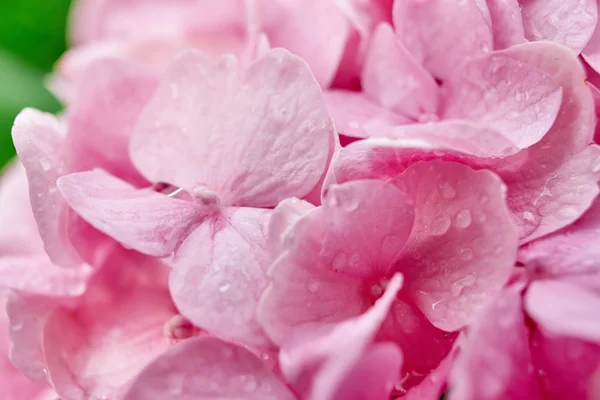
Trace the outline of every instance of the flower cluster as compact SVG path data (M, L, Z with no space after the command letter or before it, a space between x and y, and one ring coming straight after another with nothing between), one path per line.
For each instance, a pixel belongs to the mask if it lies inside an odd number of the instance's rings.
M600 399L600 147L594 144L600 64L600 33L596 0L78 0L72 14L72 47L59 62L49 83L67 107L59 118L28 108L17 117L12 134L19 158L3 173L0 194L0 292L7 315L0 314L0 395L7 400L225 400L438 400L445 392L450 400Z

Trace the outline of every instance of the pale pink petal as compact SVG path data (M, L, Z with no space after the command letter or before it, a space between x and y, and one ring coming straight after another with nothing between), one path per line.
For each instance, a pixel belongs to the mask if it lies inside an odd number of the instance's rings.
M580 340L594 342L600 344L600 296L579 286L563 282L548 280L532 282L526 293L524 304L528 315L535 320L544 333L548 335L572 337Z
M325 88L329 86L334 77L342 58L346 43L351 33L351 26L349 21L334 2L317 0L295 0L289 1L257 0L262 23L261 27L267 34L273 46L286 48L306 60L319 83ZM308 26L313 27L307 30Z
M153 182L167 182L190 190L197 186L205 187L215 192L226 204L252 206L274 206L282 199L293 196L302 197L313 189L325 171L330 152L330 138L334 133L319 86L312 76L305 62L283 50L277 48L252 64L241 79L235 59L226 56L215 66L198 53L187 53L171 67L157 93L141 117L133 135L131 151L134 164ZM229 161L233 159L237 160L233 166Z
M596 72L600 70L600 25L597 23L595 29L590 39L583 50L581 54L584 59Z
M77 265L81 260L69 238L68 207L56 187L56 181L64 172L65 165L64 156L64 136L60 124L54 116L30 109L26 109L18 115L13 127L12 134L17 153L26 170L29 186L31 205L46 252L55 264L67 266Z
M498 161L494 169L502 178L508 187L507 201L515 220L518 224L522 242L527 242L562 228L577 219L589 206L598 193L596 185L600 171L598 148L588 147L592 140L595 122L594 105L582 66L577 57L567 48L549 42L534 42L511 47L501 53L520 61L528 63L553 77L561 85L564 100L554 124L542 140L518 154Z
M1 171L0 182L0 217L0 226L9 228L0 229L0 255L4 256L13 255L28 255L39 254L44 251L43 246L32 210L29 195L29 188L25 169L19 161L14 161Z
M522 10L523 21L526 39L533 41L542 40L550 41L570 47L575 53L579 53L587 44L596 26L597 20L597 5L595 0L519 0Z
M525 264L532 273L538 276L571 281L577 281L584 286L594 282L589 279L600 274L600 249L596 244L600 238L600 201L595 200L593 205L580 219L550 236L534 241L526 247L521 248L519 252L519 260Z
M126 292L108 292L106 296L89 298L74 311L63 309L57 310L48 320L44 329L43 343L49 378L53 386L63 398L72 400L92 398L121 398L131 380L136 377L145 366L168 348L169 344L163 333L163 324L171 318L176 312L165 287L158 289L138 287Z
M521 285L514 285L505 289L479 313L479 318L474 320L468 333L468 339L461 350L450 376L450 400L541 400L542 396L538 389L529 347L529 337L521 304Z
M283 372L297 390L308 398L322 400L341 398L348 399L376 399L388 396L394 383L398 380L402 359L401 353L396 345L388 344L369 348L386 317L402 284L402 277L398 273L390 281L382 297L375 302L374 306L361 315L333 325L330 331L322 336L303 342L283 351L279 358ZM355 380L360 376L360 381Z
M41 394L46 391L45 386L31 380L20 372L11 362L9 358L9 334L8 330L9 322L8 317L3 309L6 304L6 291L0 291L0 304L2 309L0 309L0 397L4 400L22 400L24 399L41 400ZM58 398L55 394L51 400Z
M528 64L514 59L501 53L490 53L466 62L457 73L444 83L445 96L442 105L442 114L444 118L466 119L480 123L501 132L513 143L520 148L525 148L539 141L553 125L561 105L562 93L560 85L551 76Z
M487 6L489 10L493 32L493 37L494 49L498 50L502 49L525 42L523 22L521 14L521 9L518 0L487 0Z
M71 171L82 171L100 167L117 176L137 186L148 185L144 179L134 167L129 158L129 142L132 129L145 104L149 101L158 84L158 75L141 65L117 59L105 59L91 64L83 75L74 99L69 109L67 122L68 128L66 143L68 147L69 163Z
M282 200L274 210L270 218L268 226L269 245L275 255L279 254L286 238L290 233L294 224L302 218L306 214L316 208L311 203L295 198Z
M171 348L144 369L133 382L123 400L148 400L161 399L184 400L211 400L215 399L228 400L295 400L296 396L257 357L244 348L208 336L185 341Z
M339 133L353 137L362 138L366 138L372 135L377 135L379 127L392 127L411 123L414 122L406 117L388 110L370 99L364 94L360 92L356 92L335 90L325 92L325 98L329 110Z
M497 176L488 171L475 171L461 164L435 161L415 164L392 181L408 195L415 209L415 219L414 228L400 258L395 261L396 269L406 275L406 289L422 311L435 326L443 330L454 331L468 323L474 311L508 281L516 259L518 240L516 228L512 222L505 203L505 187Z
M432 76L424 69L397 38L391 26L387 24L382 24L374 31L366 57L362 77L363 89L366 95L388 109L415 120L424 114L431 115L436 113L439 100L439 88Z
M543 400L583 399L598 400L593 395L594 385L600 363L600 345L596 342L583 341L578 338L550 335L545 335L543 329L536 329L531 340L531 351L536 370L538 381L544 392Z
M86 265L67 269L59 267L52 262L44 252L37 255L27 256L6 256L0 257L0 287L16 290L22 293L54 297L76 297L84 293L86 286L86 282L91 272L91 268Z
M64 176L59 179L58 184L61 193L72 208L83 218L97 229L107 234L128 247L150 255L165 256L173 252L176 247L206 215L206 210L201 205L168 197L148 189L139 190L127 183L101 170L94 170Z
M492 33L489 22L489 13L485 4L474 0L466 0L458 2L454 0L405 0L395 2L393 11L394 25L400 39L417 60L436 77L443 80L458 70L463 61L469 57L491 50L493 46ZM463 30L456 27L468 27L468 34Z
M48 382L46 365L41 340L45 324L52 313L60 304L57 300L36 296L21 295L17 292L12 292L9 296L6 305L6 310L9 320L10 350L10 359L13 365L25 376L33 380L44 384Z
M219 337L237 341L247 345L268 347L270 343L255 319L256 304L267 283L266 271L270 263L271 257L267 241L267 225L271 212L270 210L247 208L227 208L221 213L208 218L185 240L177 251L173 263L173 270L170 277L170 291L180 312L197 326Z

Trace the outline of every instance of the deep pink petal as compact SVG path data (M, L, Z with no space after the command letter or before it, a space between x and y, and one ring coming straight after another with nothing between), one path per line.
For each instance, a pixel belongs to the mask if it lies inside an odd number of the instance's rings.
M71 171L82 171L100 167L117 176L137 186L144 185L145 181L130 161L128 152L130 135L134 125L145 104L149 101L158 84L158 75L142 65L115 59L105 59L92 64L83 75L76 94L68 113L68 129L66 141L68 148L69 162Z
M596 72L600 70L600 25L596 23L596 27L590 39L582 51L581 55L585 60Z
M466 119L483 124L501 132L513 143L520 148L525 148L539 141L554 123L562 101L562 91L560 85L551 76L528 64L499 53L490 53L466 62L457 73L444 83L445 94L442 114L444 118Z
M529 316L534 319L545 334L549 335L571 337L600 344L600 298L597 294L575 285L563 282L547 280L532 282L526 293L524 305Z
M380 127L390 128L391 127L412 123L413 121L402 115L393 112L378 104L374 101L368 98L364 93L338 90L325 91L325 98L329 110L339 132L340 133L351 137L364 138L374 135L376 136Z
M395 27L400 39L411 53L437 78L444 79L458 70L463 61L470 57L493 49L492 33L489 22L489 13L485 4L474 0L468 0L458 3L454 0L406 0L404 1L395 1L393 13ZM463 30L456 27L468 27L468 34Z
M283 50L277 48L252 64L241 79L234 59L226 56L215 66L198 53L187 53L171 67L157 93L141 117L133 135L131 151L134 164L153 182L167 182L190 190L197 186L205 187L217 193L226 204L252 206L274 206L282 199L293 196L302 197L311 191L325 171L330 152L330 140L333 130L320 89L305 62ZM233 159L237 160L234 166L229 161Z
M505 188L499 178L489 171L475 171L461 164L435 161L415 164L393 181L399 187L410 197L415 208L415 221L414 228L401 256L395 263L395 268L406 275L406 288L420 309L436 327L449 331L457 330L469 321L474 311L508 281L516 259L518 240L516 228L512 222L505 203Z
M56 181L64 172L65 165L64 154L64 137L63 130L58 121L54 116L30 109L26 109L18 115L13 127L12 136L20 160L25 168L29 184L29 190L31 205L45 249L52 261L59 265L70 266L79 264L80 259L69 238L68 228L68 207L56 187Z
M587 44L595 28L597 21L597 7L596 0L519 0L522 9L525 37L529 40L543 40L550 41L570 47L575 53L579 53Z
M257 357L244 348L208 336L185 341L171 348L142 371L132 384L123 400L173 399L182 400L220 399L225 400L292 400L296 398L283 382L278 379Z
M312 399L320 399L324 400L338 398L357 399L375 399L388 396L399 375L402 359L400 350L392 343L369 348L386 318L402 283L402 277L398 274L390 280L385 292L368 311L361 315L333 325L330 331L322 336L299 343L289 349L285 348L280 356L281 366L284 374L300 394ZM360 384L356 379L362 373ZM380 363L375 363L374 357Z
M174 300L181 313L196 325L212 334L248 345L268 347L270 343L255 319L256 304L267 283L266 271L270 263L271 257L267 241L267 225L271 210L247 208L229 208L218 214L207 219L186 239L176 253L173 270L170 277L170 290Z
M433 78L417 61L397 38L391 26L387 24L380 24L373 34L367 54L362 75L362 81L363 89L366 95L388 109L410 118L417 120L422 115L432 115L436 113L439 100L438 86Z
M596 342L583 341L577 338L551 335L545 335L543 330L535 330L531 341L533 361L535 365L539 383L544 393L543 399L553 400L572 399L586 399L595 400L592 394L594 382L597 378L598 368L600 364L600 345Z
M494 49L498 50L502 49L525 42L524 29L520 5L518 0L487 0L486 2L490 13L493 35Z
M4 256L15 255L29 255L43 253L44 247L32 212L29 194L29 188L25 169L20 162L14 161L3 170L0 179L0 214L0 226L9 228L0 229L0 255Z
M459 337L459 339L454 342L454 346L452 350L440 363L437 368L432 371L425 377L423 381L409 390L404 397L405 400L438 400L441 396L447 386L447 380L455 362L455 360L459 352L459 348L458 344L463 342L464 337Z
M450 376L450 400L502 400L506 399L525 400L542 400L537 384L529 346L528 332L525 323L525 317L521 307L521 285L514 285L505 289L489 304L481 312L478 319L475 319L468 333L468 338L459 355Z
M129 247L150 255L159 256L169 255L191 230L195 224L199 223L206 214L206 210L196 203L171 198L148 189L138 190L129 184L116 178L101 170L95 170L68 175L59 179L58 184L60 191L68 203L79 215L96 228Z

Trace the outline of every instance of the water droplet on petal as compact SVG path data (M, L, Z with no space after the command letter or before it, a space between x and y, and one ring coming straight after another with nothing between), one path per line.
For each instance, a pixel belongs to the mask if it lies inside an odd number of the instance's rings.
M228 291L231 285L228 283L223 283L219 288L219 292L224 293Z
M448 182L444 182L439 185L439 189L441 194L444 198L450 199L455 197L456 195L456 191L452 185Z
M345 253L341 252L337 254L333 261L332 265L332 269L335 270L341 270L346 267L347 263L347 257Z
M574 218L578 216L579 215L579 211L575 208L570 206L563 206L559 211L559 216L563 217L564 218Z
M446 214L441 214L434 219L431 223L429 229L431 234L438 236L445 234L449 229L451 225L451 221L450 217Z
M458 228L462 229L466 228L470 226L472 221L472 218L470 210L466 209L462 209L456 214L455 219L455 224Z
M459 250L459 257L463 260L471 260L474 256L473 251L469 248L463 248Z
M49 171L52 166L52 164L50 160L46 157L40 157L39 161L40 165L44 172L45 171Z
M320 282L316 281L310 281L307 286L308 290L312 293L316 293L318 290L320 286Z

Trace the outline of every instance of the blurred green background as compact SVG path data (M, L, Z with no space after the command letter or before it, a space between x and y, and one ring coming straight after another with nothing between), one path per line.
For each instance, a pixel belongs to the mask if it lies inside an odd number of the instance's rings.
M44 80L55 62L65 49L66 43L66 21L71 0L1 0L0 5L0 168L15 155L10 133L13 121L18 112L25 107L34 107L45 111L56 112L60 110L60 103L44 88Z

